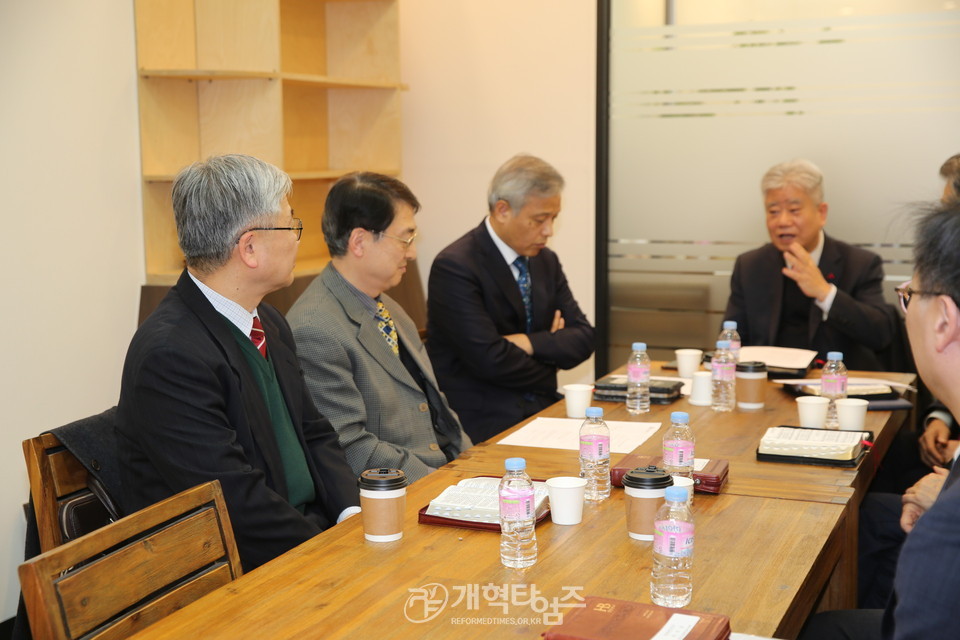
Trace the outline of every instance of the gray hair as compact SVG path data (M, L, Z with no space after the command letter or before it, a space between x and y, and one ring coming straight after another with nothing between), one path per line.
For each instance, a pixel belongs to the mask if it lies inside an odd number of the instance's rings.
M928 211L918 222L914 247L914 269L920 281L914 284L918 289L949 295L960 307L960 252L956 251L960 243L960 200L955 200Z
M778 164L768 170L764 175L761 182L761 189L764 196L768 191L791 186L801 189L817 204L823 203L823 174L817 166L808 160L802 159L796 159Z
M498 169L491 182L488 193L488 205L491 213L499 200L505 200L516 215L524 205L528 196L543 197L552 197L560 194L564 186L564 179L552 165L534 156L522 154L513 157Z
M174 180L172 198L179 244L186 258L186 265L206 274L226 264L238 238L247 227L270 224L274 215L280 211L280 203L292 190L292 183L288 175L276 167L251 156L236 154L210 157L206 161L195 163L181 170Z
M954 195L954 198L960 198L960 153L951 157L944 162L940 169L940 175L951 184Z

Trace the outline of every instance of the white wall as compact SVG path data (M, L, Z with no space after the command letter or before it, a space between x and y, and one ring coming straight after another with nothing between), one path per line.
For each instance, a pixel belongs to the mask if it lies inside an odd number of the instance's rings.
M143 266L133 13L132 2L93 0L83 2L0 0L0 185L5 198L0 274L6 310L4 350L7 364L2 373L5 435L0 453L0 514L0 620L14 616L18 590L16 567L22 559L23 521L21 506L29 493L20 442L30 436L116 404L123 356L135 326ZM544 156L563 173L568 182L558 233L551 245L561 257L572 288L585 312L593 319L594 238L595 2L564 2L561 12L551 0L405 0L401 1L403 78L411 86L404 103L404 176L423 203L419 262L425 278L435 253L483 219L486 185L498 165L518 151ZM591 363L567 375L591 380Z
M418 217L418 262L424 285L434 256L451 242L478 224L486 213L486 188L499 165L519 151L538 155L557 167L567 181L557 233L550 244L560 257L576 299L593 322L594 316L596 5L593 1L557 2L550 0L405 0L400 3L402 78L410 87L403 100L403 178L423 205ZM593 359L561 377L561 382L593 379Z
M42 431L100 411L116 403L123 356L135 326L143 267L134 38L132 1L88 0L83 2L0 0L0 192L4 193L0 269L4 312L2 385L3 435L0 455L0 620L14 616L19 590L15 567L23 560L24 521L21 507L29 494L21 441Z

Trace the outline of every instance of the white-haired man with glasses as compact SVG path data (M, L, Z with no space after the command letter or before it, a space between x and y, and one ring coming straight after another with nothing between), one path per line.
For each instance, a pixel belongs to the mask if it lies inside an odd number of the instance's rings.
M349 463L356 474L370 468L395 468L403 470L410 481L415 481L456 457L472 444L442 393L414 322L385 291L400 283L409 262L416 257L416 216L420 204L406 185L392 177L363 171L345 176L332 185L325 204L321 228L332 260L296 301L288 314L308 386L318 408L328 417L336 430Z
M178 174L173 183L173 204L180 246L187 264L177 283L133 336L124 365L118 415L118 446L123 484L122 504L128 514L205 481L220 480L244 568L248 571L291 549L360 509L356 481L330 424L315 408L300 372L293 337L281 313L261 300L266 294L291 284L302 226L290 207L291 180L278 168L249 156L227 154L188 166Z

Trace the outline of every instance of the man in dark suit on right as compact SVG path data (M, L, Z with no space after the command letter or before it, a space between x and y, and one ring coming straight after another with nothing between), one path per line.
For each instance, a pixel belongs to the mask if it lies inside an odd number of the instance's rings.
M427 348L440 385L474 443L480 443L555 402L557 398L557 370L572 368L587 359L594 350L594 330L574 299L556 254L546 247L561 207L562 176L547 162L529 155L517 155L501 166L492 180L488 194L489 215L480 225L443 250L433 262L429 278Z
M724 319L737 321L742 344L790 347L816 350L823 361L828 351L842 351L846 365L852 369L879 370L883 366L875 352L885 349L892 340L895 311L884 302L882 290L883 272L880 256L837 240L823 233L829 207L823 200L822 173L808 160L795 160L775 165L765 175L761 183L766 213L766 223L771 242L737 257L731 280L731 291Z
M893 593L885 609L866 609L827 612L813 617L801 636L802 640L866 639L922 639L952 637L956 627L955 608L960 596L960 466L954 464L934 502L926 509L912 501L904 501L901 523L908 533L897 563ZM957 373L960 369L960 252L960 203L953 201L928 214L919 222L914 250L914 278L898 289L906 314L906 325L918 373L934 395L955 415L960 415L960 386Z

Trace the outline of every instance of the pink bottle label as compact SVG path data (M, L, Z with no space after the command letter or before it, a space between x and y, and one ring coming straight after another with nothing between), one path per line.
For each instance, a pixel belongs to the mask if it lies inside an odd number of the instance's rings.
M663 464L675 467L692 465L694 457L694 443L690 441L681 440L663 441Z
M741 348L741 342L739 341L732 341L731 339L729 348L731 352L738 353Z
M712 363L712 379L722 381L734 381L735 379L736 364L732 362L726 363L718 363L714 361Z
M590 460L599 460L608 459L610 454L610 436L592 434L594 435L580 435L580 456Z
M842 375L828 374L822 376L821 381L821 395L837 397L846 395L847 391L847 377Z
M515 520L520 519L529 519L534 517L534 489L532 487L524 489L511 489L509 488L501 490L499 498L500 513L503 518Z
M629 364L627 367L628 382L645 382L649 381L650 375L650 365L646 364Z
M693 556L694 536L694 524L689 522L670 520L657 520L654 524L654 536L653 547L655 552L670 557L689 557Z

